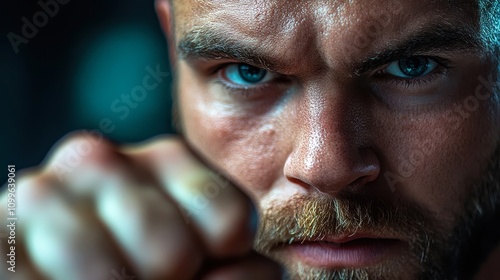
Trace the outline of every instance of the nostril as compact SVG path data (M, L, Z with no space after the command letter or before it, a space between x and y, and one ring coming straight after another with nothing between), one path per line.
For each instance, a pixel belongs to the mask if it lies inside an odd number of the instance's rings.
M294 184L298 185L305 189L308 189L315 188L311 183L303 181L303 180L293 177L290 176L286 176L287 180Z
M290 158L285 165L284 174L287 180L295 185L300 187L307 191L314 190L331 195L340 193L347 189L360 188L375 180L379 177L381 168L379 159L371 149L357 149L357 151L351 150L350 154L343 153L331 154L327 157L317 158L310 169L305 167L304 158L295 155Z

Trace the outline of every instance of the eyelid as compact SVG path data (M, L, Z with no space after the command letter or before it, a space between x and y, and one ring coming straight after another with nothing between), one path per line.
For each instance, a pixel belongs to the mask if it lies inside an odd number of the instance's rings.
M382 71L386 74L395 77L405 79L415 79L422 78L426 76L431 74L441 67L437 62L431 59L425 59L425 60L427 64L426 66L426 70L421 74L417 76L412 77L407 75L402 71L401 66L401 60L395 61L391 63L385 68ZM398 72L402 73L400 74L396 73Z
M238 98L244 98L240 100L251 101L255 101L272 100L282 95L294 84L294 79L286 75L267 70L259 67L253 66L254 67L268 71L272 76L267 82L259 83L252 85L244 85L236 84L228 80L224 75L223 70L231 65L237 65L244 64L252 66L252 65L240 62L229 62L220 64L213 68L214 70L213 76L210 79L213 84L222 87L226 94L238 100Z
M240 62L230 62L226 63L220 64L214 68L214 74L217 75L217 78L230 87L236 89L244 89L257 88L276 81L280 81L285 80L286 76L275 72L270 71L266 69ZM235 66L237 65L249 65L256 68L267 71L266 75L272 75L272 77L263 82L254 85L248 84L250 85L239 85L228 81L227 77L224 77L223 71L231 66Z
M401 90L405 91L409 90L413 92L423 90L427 87L448 75L450 69L454 68L451 62L451 60L440 57L421 55L417 55L397 59L373 71L370 76L376 79L376 84L388 86L394 90L400 91ZM420 57L430 59L437 63L437 68L425 75L420 77L408 78L396 76L383 72L388 66L403 59L413 58L414 57Z
M222 58L212 59L201 58L195 59L191 58L187 61L193 68L207 75L214 76L222 69L232 64L245 64L273 73L280 75L276 72L264 67L262 67L247 63L237 60L229 58L225 58L221 57Z
M237 85L228 81L222 75L221 71L218 71L216 78L212 81L216 84L224 88L230 96L239 97L243 98L248 101L249 100L256 100L263 96L263 94L271 92L275 93L280 91L280 85L272 81L252 86L247 86ZM274 96L272 94L267 96Z
M223 68L221 72L229 82L236 84L238 86L245 86L252 87L263 84L274 80L278 76L271 72L261 68L250 66L250 67L254 68L260 71L264 71L264 75L262 78L262 80L254 83L245 81L243 77L241 79L237 76L242 76L242 74L240 71L240 66L249 66L248 64L234 63L236 64L230 64ZM242 80L240 82L236 82L237 79Z
M373 70L368 72L368 75L373 76L380 76L386 74L382 72L384 70L390 65L395 62L397 62L403 59L415 58L416 57L426 58L434 61L438 64L438 68L442 68L449 69L453 68L451 61L451 60L442 57L431 55L422 55L418 54L418 55L407 56L399 58L395 60L393 60Z
M387 84L394 86L402 86L405 90L411 87L416 88L420 87L424 87L426 85L435 81L441 77L445 76L447 73L447 69L442 68L438 68L431 73L419 78L402 78L396 77L388 79L386 80Z

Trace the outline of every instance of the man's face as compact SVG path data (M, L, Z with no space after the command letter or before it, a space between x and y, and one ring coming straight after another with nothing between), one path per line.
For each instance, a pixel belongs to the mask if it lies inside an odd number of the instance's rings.
M479 17L477 4L471 1L408 1L357 0L351 1L250 1L184 0L174 2L178 90L177 95L183 132L189 143L217 168L237 183L254 199L261 211L261 225L256 249L285 265L292 278L356 278L373 277L405 279L423 275L438 277L455 244L451 241L465 228L471 228L475 211L466 209L475 203L480 208L483 196L474 190L483 182L491 191L496 181L486 174L495 173L487 162L499 160L494 156L499 136L499 103L491 88L496 66L483 52L479 38Z

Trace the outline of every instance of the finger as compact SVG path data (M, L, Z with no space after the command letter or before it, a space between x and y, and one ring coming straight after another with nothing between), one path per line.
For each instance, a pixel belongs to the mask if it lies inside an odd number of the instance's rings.
M141 279L190 279L202 264L203 254L199 247L195 236L185 224L178 209L172 202L167 200L161 192L156 188L146 185L139 187L132 185L133 179L129 179L128 182L123 181L113 187L109 185L105 187L106 191L101 192L96 202L99 215L113 235L132 261ZM127 180L125 175L119 178Z
M59 151L50 162L54 166L66 157L64 150L71 152L86 145L92 147L79 162L78 171L67 175L65 179L67 189L91 200L97 212L97 215L119 246L131 261L138 276L142 279L172 278L175 274L175 279L189 279L201 264L203 255L197 247L196 238L185 224L179 211L175 204L170 201L159 186L155 186L155 181L146 168L138 165L129 157L121 153L113 144L103 140L97 145L90 144L97 141L78 136L72 138L69 142L63 145L63 152Z
M118 251L107 233L93 218L76 211L62 201L54 199L34 216L27 227L26 240L27 247L35 264L42 273L51 279L108 279L115 268L127 267L128 263Z
M239 260L234 261L229 264L222 265L212 269L201 277L204 280L231 280L235 279L242 280L251 280L255 279L264 280L278 280L282 279L282 270L278 264L262 256L252 252L252 254Z
M42 277L34 266L24 261L25 257L18 256L19 260L15 261L19 263L14 267L9 265L4 257L0 258L1 263L0 266L0 279L17 280L42 280L46 279Z
M20 238L15 238L17 239L14 251L12 248L12 244L8 244L5 240L0 243L0 252L2 252L2 256L0 256L0 279L19 280L42 280L44 279L37 269L33 265Z
M0 259L0 279L25 280L31 279L36 280L41 280L43 279L41 275L33 265L26 251L24 244L23 235L19 228L19 220L13 220L18 216L16 211L17 205L12 204L12 199L19 201L16 197L16 190L14 185L14 188L6 188L0 197L0 250L1 254Z
M80 205L71 205L68 201L57 181L47 175L39 175L33 179L19 182L19 212L20 228L23 233L23 241L34 267L45 277L49 279L109 279L110 271L113 267L126 266L126 261L118 254L109 237L92 216L92 212L87 209L81 209Z
M256 229L256 212L250 200L236 187L220 176L212 172L198 160L192 154L179 139L169 138L163 138L153 142L145 148L133 150L129 148L128 152L133 155L145 165L149 165L159 179L166 192L182 206L185 221L196 229L208 253L215 257L224 257L240 255L250 251L252 247L253 235Z

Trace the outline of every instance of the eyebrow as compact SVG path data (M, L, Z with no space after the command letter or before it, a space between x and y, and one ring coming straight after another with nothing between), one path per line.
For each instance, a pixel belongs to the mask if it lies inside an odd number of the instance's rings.
M406 39L399 43L394 44L383 51L370 54L362 63L354 67L354 72L357 74L365 73L378 68L391 62L404 58L419 55L425 55L456 52L469 53L476 53L481 51L481 42L479 38L474 32L472 28L464 25L458 26L435 24L426 27L416 32Z
M214 60L225 59L233 59L260 68L273 71L280 68L278 61L267 54L259 50L254 46L245 40L237 39L233 36L214 29L210 27L195 27L181 37L177 46L177 51L180 59L186 60L195 58L200 59Z
M367 54L365 59L360 59L361 63L355 64L351 71L357 74L365 73L402 58L433 53L457 52L457 51L473 53L480 51L481 45L479 37L475 35L472 28L464 25L432 24L413 33L409 37L398 42L392 43L382 51ZM177 46L177 50L180 59L186 60L193 59L205 59L209 60L232 59L260 68L279 73L283 67L278 60L261 50L253 44L226 33L222 32L210 27L199 26L190 30L181 37Z

